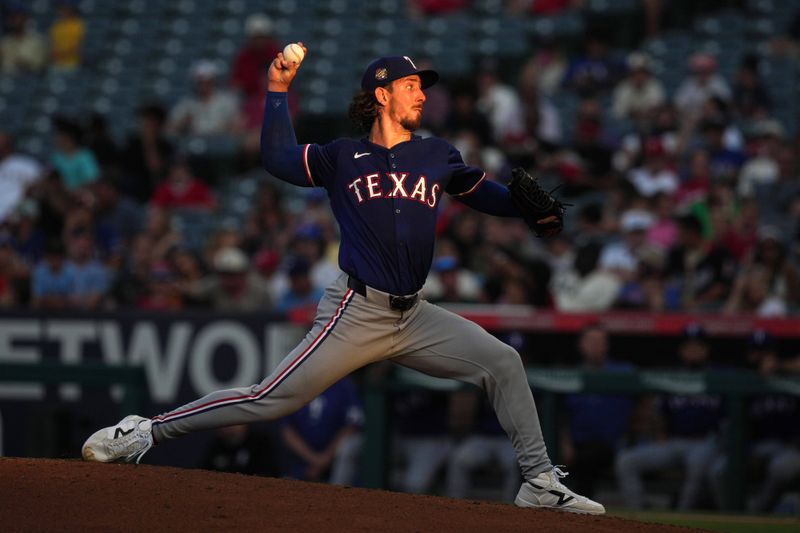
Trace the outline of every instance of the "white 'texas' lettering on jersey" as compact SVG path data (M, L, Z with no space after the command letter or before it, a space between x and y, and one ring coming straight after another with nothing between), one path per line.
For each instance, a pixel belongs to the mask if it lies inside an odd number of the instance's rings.
M404 185L410 173L402 172L399 173L385 173L393 188L390 193L384 195L384 190L381 184L381 174L375 173L354 179L348 186L359 204L365 201L381 198L402 198L419 202L431 208L435 208L440 195L441 185L435 182L428 188L427 178L423 175L418 176L410 194Z

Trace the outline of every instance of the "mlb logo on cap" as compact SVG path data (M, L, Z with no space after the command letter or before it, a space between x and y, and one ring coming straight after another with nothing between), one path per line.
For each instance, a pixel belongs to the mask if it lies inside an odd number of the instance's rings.
M407 56L391 56L377 59L370 63L363 75L361 83L361 87L364 91L371 92L376 88L385 86L391 82L398 79L413 75L420 76L422 89L426 89L434 84L438 81L439 77L438 73L432 70L419 70L416 66L411 58Z

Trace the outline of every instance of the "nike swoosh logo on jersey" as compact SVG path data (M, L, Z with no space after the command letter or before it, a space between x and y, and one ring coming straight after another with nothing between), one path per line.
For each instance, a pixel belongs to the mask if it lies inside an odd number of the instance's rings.
M354 159L357 159L364 156L372 154L368 152L364 153L360 153L356 152L354 155Z

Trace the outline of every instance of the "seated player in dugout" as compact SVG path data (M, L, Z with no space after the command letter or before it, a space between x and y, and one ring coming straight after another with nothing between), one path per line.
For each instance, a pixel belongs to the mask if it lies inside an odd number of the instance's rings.
M426 98L424 91L440 79L436 71L419 69L408 56L381 57L368 65L350 109L350 117L368 133L361 139L340 138L327 144L298 144L287 107L287 92L300 66L279 54L270 65L261 143L263 165L272 176L298 186L325 188L341 233L339 264L343 274L327 288L319 304L314 324L305 338L264 381L253 386L214 392L200 399L149 419L133 415L90 436L82 450L84 459L105 462L119 460L138 461L151 446L197 431L282 417L299 409L336 381L369 363L386 360L438 377L458 379L482 387L515 449L523 480L514 502L520 507L546 507L581 513L604 514L604 506L569 490L561 481L567 473L550 463L534 401L519 354L474 323L421 299L419 294L431 266L439 201L445 192L474 209L491 215L523 218L540 237L558 233L563 226L563 206L522 169L515 169L509 187L486 180L483 170L465 165L459 152L447 141L434 137L422 138L412 133L419 127Z

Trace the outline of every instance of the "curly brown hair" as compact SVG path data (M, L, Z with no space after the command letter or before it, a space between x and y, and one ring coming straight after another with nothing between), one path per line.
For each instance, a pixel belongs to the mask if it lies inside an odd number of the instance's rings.
M373 93L361 90L353 98L349 107L349 118L359 131L369 131L374 121L378 114L379 105Z

